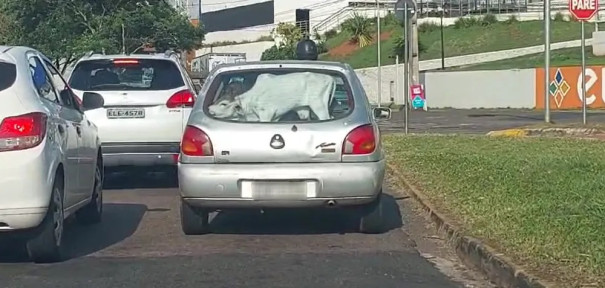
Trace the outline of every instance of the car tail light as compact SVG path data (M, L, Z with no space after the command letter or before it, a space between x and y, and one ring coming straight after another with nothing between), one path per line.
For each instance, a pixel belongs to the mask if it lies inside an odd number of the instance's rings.
M352 155L369 154L375 151L376 145L376 140L373 126L371 125L364 125L356 128L349 133L345 139L342 150L343 154L354 154Z
M192 107L195 101L193 93L190 92L192 91L187 90L183 90L176 93L170 97L166 104L168 108Z
M0 124L0 151L11 151L28 149L38 146L43 140L46 134L47 115L43 113L36 112L27 114L4 118Z
M140 62L136 59L114 59L113 62L114 66L118 67L129 66L137 66L139 63Z
M213 149L212 144L209 138L206 133L199 129L195 127L191 126L187 126L184 132L183 137L181 143L181 151L184 155L191 156L213 156Z

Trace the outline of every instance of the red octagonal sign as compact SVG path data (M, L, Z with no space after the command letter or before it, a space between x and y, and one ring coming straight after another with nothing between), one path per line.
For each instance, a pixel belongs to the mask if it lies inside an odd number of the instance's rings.
M598 10L599 5L598 0L569 0L569 10L572 15L579 20L589 20L595 15Z

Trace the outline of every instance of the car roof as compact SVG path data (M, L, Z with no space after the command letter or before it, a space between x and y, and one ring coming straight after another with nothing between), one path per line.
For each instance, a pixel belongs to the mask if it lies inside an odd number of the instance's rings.
M30 47L22 46L12 46L0 45L0 53L6 53L11 55L15 55L25 53L29 51L38 51L35 49Z
M310 68L324 68L328 67L331 68L350 69L349 65L345 63L329 61L298 60L271 60L267 61L251 61L247 62L227 63L222 64L218 65L222 68L229 68L240 67L244 69L248 67L255 66L273 66L281 64L284 65L301 66L307 66Z
M0 55L5 54L6 54L11 58L13 58L9 61L16 61L17 58L29 52L34 52L40 57L50 62L51 60L45 55L36 49L31 47L25 46L16 46L0 45Z
M173 55L175 54L156 53L152 54L107 54L109 55L102 54L98 54L86 55L80 59L80 61L91 60L116 59L114 58L129 59L157 59L174 60Z

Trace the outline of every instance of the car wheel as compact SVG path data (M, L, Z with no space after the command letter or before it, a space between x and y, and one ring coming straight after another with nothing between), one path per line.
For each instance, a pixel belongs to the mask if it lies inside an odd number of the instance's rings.
M181 199L181 207L180 211L181 221L182 230L185 235L201 235L206 234L210 232L209 221L209 212L205 210L193 207Z
M372 202L363 208L363 214L360 220L359 224L359 228L360 232L368 234L376 234L384 232L385 228L384 203L383 205L382 194L378 194L380 195Z
M103 210L103 174L102 167L96 166L95 172L93 189L92 194L91 202L78 211L76 213L76 218L79 223L86 225L90 225L95 224L101 222Z
M63 238L64 224L63 195L63 181L62 177L57 177L53 186L50 204L46 215L39 228L40 230L36 236L28 241L26 245L28 254L31 260L37 263L49 263L61 261L63 256L61 243Z

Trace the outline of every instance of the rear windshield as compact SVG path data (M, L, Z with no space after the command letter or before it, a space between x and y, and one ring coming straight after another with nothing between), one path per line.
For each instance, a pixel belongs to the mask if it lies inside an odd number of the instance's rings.
M78 90L92 90L96 91L119 90L169 90L184 86L184 82L181 73L176 64L168 60L148 59L135 59L129 58L127 59L90 60L80 62L74 69L70 78L69 83L72 88Z
M205 111L212 117L228 121L245 122L311 122L333 120L345 117L352 111L353 105L351 90L344 76L339 72L320 70L295 70L283 69L264 69L229 72L219 74L212 83L205 98Z
M13 64L4 62L0 62L0 91L6 90L7 89L11 87L14 83L16 79L16 66Z

